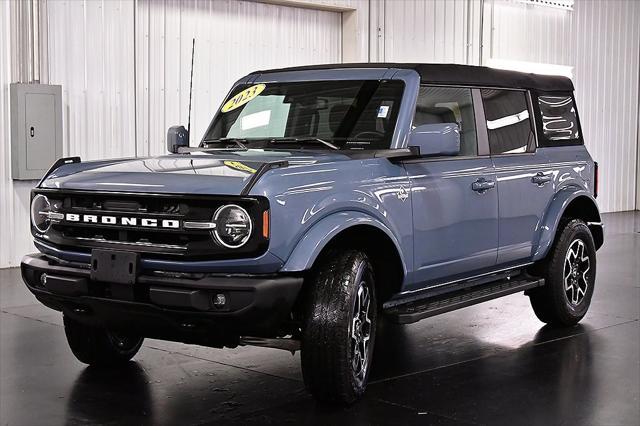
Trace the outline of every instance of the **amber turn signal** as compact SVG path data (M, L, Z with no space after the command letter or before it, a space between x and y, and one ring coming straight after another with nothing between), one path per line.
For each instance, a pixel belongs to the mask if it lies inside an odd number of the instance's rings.
M270 225L269 220L269 212L270 211L266 210L263 212L262 223L262 234L265 239L269 239L269 230L270 232L269 225Z

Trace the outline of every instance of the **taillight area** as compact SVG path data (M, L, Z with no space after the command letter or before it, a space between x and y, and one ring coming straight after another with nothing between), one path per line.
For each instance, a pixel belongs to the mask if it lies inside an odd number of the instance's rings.
M596 197L597 199L599 187L599 167L598 162L594 162L594 187L593 189L594 193L594 197Z

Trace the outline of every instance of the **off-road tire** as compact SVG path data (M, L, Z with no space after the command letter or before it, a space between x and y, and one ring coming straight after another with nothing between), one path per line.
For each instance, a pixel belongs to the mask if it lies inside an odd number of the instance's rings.
M115 366L124 364L132 358L137 353L143 342L143 338L135 336L120 336L103 328L92 327L80 323L65 315L63 319L65 332L69 346L72 352L77 359L85 364L101 366Z
M364 253L354 250L334 250L326 255L318 267L313 270L309 282L305 283L307 293L305 302L302 332L301 362L305 386L319 401L350 405L362 396L365 390L371 366L375 339L377 312L375 285L373 270L367 257ZM359 321L355 318L356 304L366 296L364 290L360 291L361 283L368 289L369 301L365 316L369 321ZM368 324L368 346L359 353L366 353L366 363L360 364L364 358L359 358L354 351L355 342L367 334L364 328L360 328L363 323ZM352 330L357 330L356 337L352 336ZM366 306L365 302L357 306ZM357 369L356 364L362 368Z
M545 280L545 285L529 292L530 301L536 315L542 322L556 326L571 326L577 324L585 315L589 307L595 286L596 268L596 250L592 234L584 221L576 219L562 223L558 235L545 260L536 266L537 271ZM575 241L582 241L584 248L584 254L589 260L589 271L585 274L587 286L580 301L575 304L569 300L573 293L565 288L565 263L570 250L580 245Z

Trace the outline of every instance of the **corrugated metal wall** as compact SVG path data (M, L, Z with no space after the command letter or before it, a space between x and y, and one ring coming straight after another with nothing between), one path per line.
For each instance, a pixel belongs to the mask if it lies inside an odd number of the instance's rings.
M638 134L638 105L640 62L640 2L634 0L620 1L600 1L580 1L575 5L576 41L574 52L576 97L580 108L584 134L590 151L601 167L601 196L599 201L604 211L616 211L631 210L635 209L636 180L634 176L636 169Z
M187 124L187 120L192 39L196 38L194 70L192 116L192 141L199 141L214 114L233 82L255 69L303 64L332 63L341 61L341 15L337 13L232 0L213 0L197 2L183 1L154 1L140 0L136 8L136 62L138 142L138 155L153 155L166 152L164 142L167 129L170 125Z
M486 58L492 57L502 59L561 65L573 65L574 25L574 11L510 1L497 1L485 1L485 10L484 41L488 50Z
M439 62L479 64L480 2L463 0L384 0L384 60L392 62Z
M83 160L116 157L129 157L135 155L134 119L135 115L134 74L133 3L127 0L89 1L70 1L48 1L49 80L51 84L61 84L63 89L65 155L79 155Z
M10 83L16 81L26 81L38 74L36 70L38 67L33 64L26 66L17 64L20 58L24 58L33 53L33 41L27 37L28 32L27 25L20 25L21 20L30 13L31 4L2 1L0 5L0 158L0 225L0 267L15 265L24 254L34 249L29 232L29 208L30 192L33 182L29 181L11 181L10 129L10 104L9 97Z
M587 145L594 158L601 164L601 196L599 201L602 211L621 211L636 209L636 169L637 155L640 34L640 0L577 0L572 11L507 0L484 0L484 15L482 21L479 14L480 0L410 0L402 1L386 0L384 10L384 61L479 63L481 41L483 63L492 58L573 66L577 100Z
M10 62L11 53L10 42L10 2L0 2L0 142L0 223L4 224L0 229L0 267L7 265L7 259L13 257L13 243L15 239L13 227L14 209L14 191L10 174L11 159L10 152L10 122L9 99L9 85L11 81Z
M48 5L49 23L49 71L51 84L62 84L65 109L65 152L87 159L159 154L165 152L164 143L167 127L177 124L187 124L188 100L192 37L196 38L192 124L194 141L201 137L213 114L232 83L241 76L256 68L340 61L340 14L233 0L185 1L50 1Z
M640 65L640 2L633 0L577 0L572 11L501 0L485 3L485 21L489 29L493 27L493 35L485 33L485 42L494 58L572 66L578 106L586 143L593 157L599 162L601 175L600 208L604 211L622 211L636 208L636 184L638 129L638 104Z

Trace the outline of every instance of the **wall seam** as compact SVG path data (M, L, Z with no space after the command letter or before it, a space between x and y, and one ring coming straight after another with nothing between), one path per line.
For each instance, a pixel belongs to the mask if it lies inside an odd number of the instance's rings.
M138 116L137 93L137 53L136 26L137 12L138 0L133 2L133 26L132 24L133 32L133 50L132 48L133 56L133 106L134 128L134 155L137 159L138 155Z
M638 50L638 93L637 101L638 105L637 107L636 130L636 160L635 158L636 165L635 194L635 210L640 210L640 44Z

